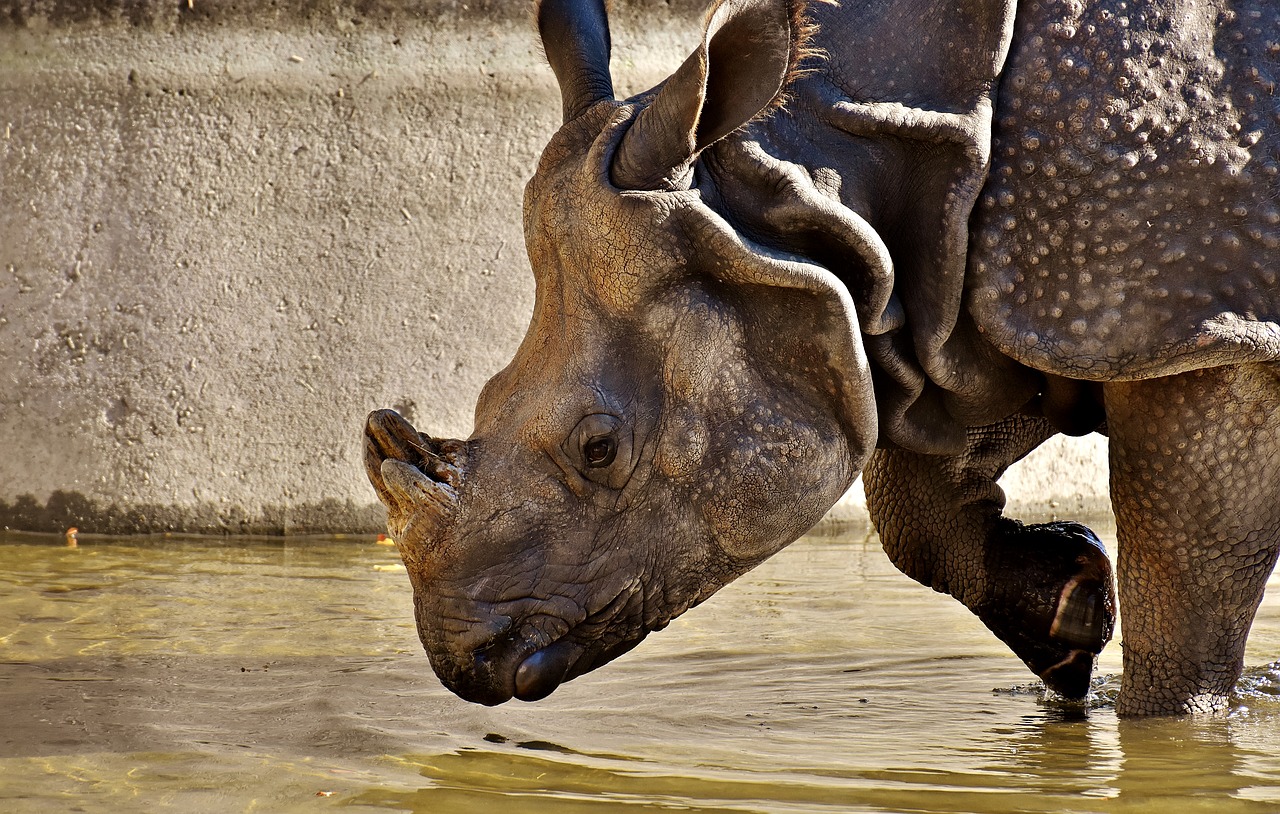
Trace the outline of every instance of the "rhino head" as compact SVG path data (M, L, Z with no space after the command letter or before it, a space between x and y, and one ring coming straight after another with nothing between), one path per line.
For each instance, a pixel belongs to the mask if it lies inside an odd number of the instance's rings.
M372 413L366 427L366 465L412 581L418 631L438 677L456 694L483 705L543 698L561 684L615 658L808 530L854 481L875 443L877 429L871 381L849 292L826 268L755 241L725 217L715 184L702 178L700 155L774 104L802 48L796 11L770 0L727 0L711 10L703 43L659 89L621 103L612 97L606 12L597 1L544 0L538 23L563 96L564 120L527 187L524 205L527 249L537 283L532 323L512 362L486 385L477 403L473 436L464 442L422 435L391 410Z

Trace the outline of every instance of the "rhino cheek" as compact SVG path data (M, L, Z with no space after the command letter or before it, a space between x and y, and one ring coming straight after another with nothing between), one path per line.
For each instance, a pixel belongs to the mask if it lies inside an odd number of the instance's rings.
M686 411L679 415L669 417L664 435L666 439L657 452L654 464L658 471L669 480L678 482L690 478L702 467L709 448L710 438L706 423Z
M770 419L758 418L725 440L729 447L715 454L717 464L710 474L710 495L702 510L724 554L750 568L781 549L813 526L842 494L849 465L835 425L820 430L823 423L789 419L785 409L774 409Z

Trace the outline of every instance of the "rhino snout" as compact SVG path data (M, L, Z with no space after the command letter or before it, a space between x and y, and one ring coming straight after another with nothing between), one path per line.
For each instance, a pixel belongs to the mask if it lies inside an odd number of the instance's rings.
M544 644L546 636L503 632L477 646L471 645L472 637L462 634L427 630L422 636L434 670L448 689L466 701L492 706L504 703L513 698L525 701L536 701L550 695L565 679L584 650L566 638Z
M571 610L575 603L565 600L519 600L480 607L473 605L460 616L456 596L451 599L447 591L429 590L418 599L417 612L420 635L437 674L451 691L468 701L489 705L501 704L512 698L528 702L542 700L564 683L606 664L639 644L653 626L645 626L639 617L640 595L633 589L623 590L592 613Z
M432 657L433 667L449 689L464 700L491 706L503 703L513 698L527 702L541 701L568 681L602 666L637 646L645 638L643 634L600 648L596 642L583 643L570 638L562 639L535 650L528 641L510 642L507 648L490 647L472 651L469 661L447 665Z

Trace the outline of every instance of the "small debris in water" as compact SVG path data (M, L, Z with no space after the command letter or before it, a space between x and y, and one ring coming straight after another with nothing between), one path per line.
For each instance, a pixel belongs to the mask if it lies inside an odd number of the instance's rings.
M378 534L375 541L377 545L392 546L396 546L396 541L385 534Z
M320 797L329 797L334 796L335 792L331 791L318 791L315 796Z
M531 740L515 743L518 748L526 749L536 751L546 751L569 755L575 755L584 754L572 749L558 744L543 740Z

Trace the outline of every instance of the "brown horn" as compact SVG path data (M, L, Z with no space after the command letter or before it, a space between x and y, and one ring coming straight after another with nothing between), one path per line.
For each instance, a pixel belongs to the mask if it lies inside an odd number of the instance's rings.
M438 527L453 513L465 475L466 443L451 439L434 439L420 433L394 410L378 410L368 417L365 433L365 467L371 483L388 510L388 530L398 542L403 542L408 525L430 524ZM407 559L419 559L409 551L402 544L401 553ZM413 535L432 539L431 530L422 530L429 533Z
M457 501L457 491L447 483L435 481L416 467L395 459L387 459L382 462L380 473L388 492L401 504L415 510L426 509L442 518L450 512Z

